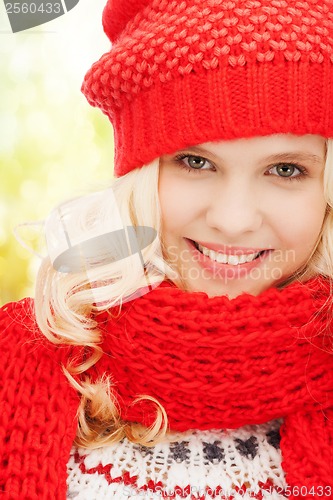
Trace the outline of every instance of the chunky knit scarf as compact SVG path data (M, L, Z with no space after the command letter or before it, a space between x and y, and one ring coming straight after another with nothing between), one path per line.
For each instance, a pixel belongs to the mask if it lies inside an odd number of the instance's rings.
M245 294L231 300L226 297L208 298L204 292L187 293L165 283L153 291L132 302L125 304L119 316L104 313L99 319L105 335L103 347L105 354L96 367L97 372L112 372L114 388L124 419L150 424L156 419L151 402L132 405L134 398L140 395L153 396L165 407L170 429L182 431L189 429L235 428L248 424L257 424L281 417L285 420L281 430L281 444L283 464L292 493L297 497L297 488L302 488L301 498L333 497L333 363L330 321L331 311L327 303L330 293L329 283L323 279L315 278L305 284L294 283L282 290L270 289L256 297Z

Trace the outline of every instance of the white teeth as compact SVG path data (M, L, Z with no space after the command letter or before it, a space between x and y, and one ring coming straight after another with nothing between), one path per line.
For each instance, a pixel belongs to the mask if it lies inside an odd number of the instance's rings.
M247 262L247 257L246 255L243 255L239 256L239 263L242 264L246 262Z
M260 253L245 254L239 255L229 255L217 252L207 248L199 244L197 244L199 251L210 258L210 259L215 261L219 263L222 263L236 266L237 265L242 264L253 261Z
M226 264L228 260L228 259L227 255L219 253L215 253L214 251L215 255L215 259L212 259L217 261L217 262Z
M228 258L228 264L234 265L238 265L239 263L239 257L235 255L229 255Z

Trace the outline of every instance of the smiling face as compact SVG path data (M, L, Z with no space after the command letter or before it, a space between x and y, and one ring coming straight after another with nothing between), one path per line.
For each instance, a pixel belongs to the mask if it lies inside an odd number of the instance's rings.
M232 298L244 292L257 295L268 288L282 283L305 265L315 249L319 238L326 209L323 188L323 175L325 163L325 138L315 135L296 136L291 134L278 134L269 136L207 143L179 151L171 155L164 155L160 160L159 195L162 213L162 232L163 242L168 260L183 278L188 290L206 292L208 296L227 295Z

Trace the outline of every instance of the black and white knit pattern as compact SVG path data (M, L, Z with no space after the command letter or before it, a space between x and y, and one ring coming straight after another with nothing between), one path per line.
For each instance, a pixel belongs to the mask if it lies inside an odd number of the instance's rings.
M73 447L68 465L68 499L85 500L114 499L121 500L153 500L162 499L183 500L209 500L222 499L226 500L249 499L269 499L276 500L284 498L285 479L281 464L279 427L282 421L273 421L266 424L254 426L248 426L235 430L194 431L172 435L172 441L150 448L133 444L126 439L119 443L94 450Z

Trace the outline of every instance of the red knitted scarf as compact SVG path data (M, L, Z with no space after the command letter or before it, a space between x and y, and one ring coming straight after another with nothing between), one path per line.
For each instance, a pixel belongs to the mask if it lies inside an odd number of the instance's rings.
M170 429L182 431L189 429L236 428L248 424L259 424L272 419L284 417L281 432L282 465L287 474L288 485L303 487L302 498L316 498L319 486L333 485L333 358L329 351L333 352L328 319L331 314L330 308L325 304L330 294L329 283L323 279L315 278L305 284L293 283L282 290L270 289L256 297L245 294L231 300L226 297L208 298L204 292L187 293L163 282L160 287L136 300L125 304L118 319L106 314L101 317L101 326L105 333L103 346L105 354L98 364L98 372L112 373L114 388L124 419L150 424L156 419L151 404L131 405L137 395L149 395L154 397L166 408ZM310 491L311 486L315 488L313 496Z

